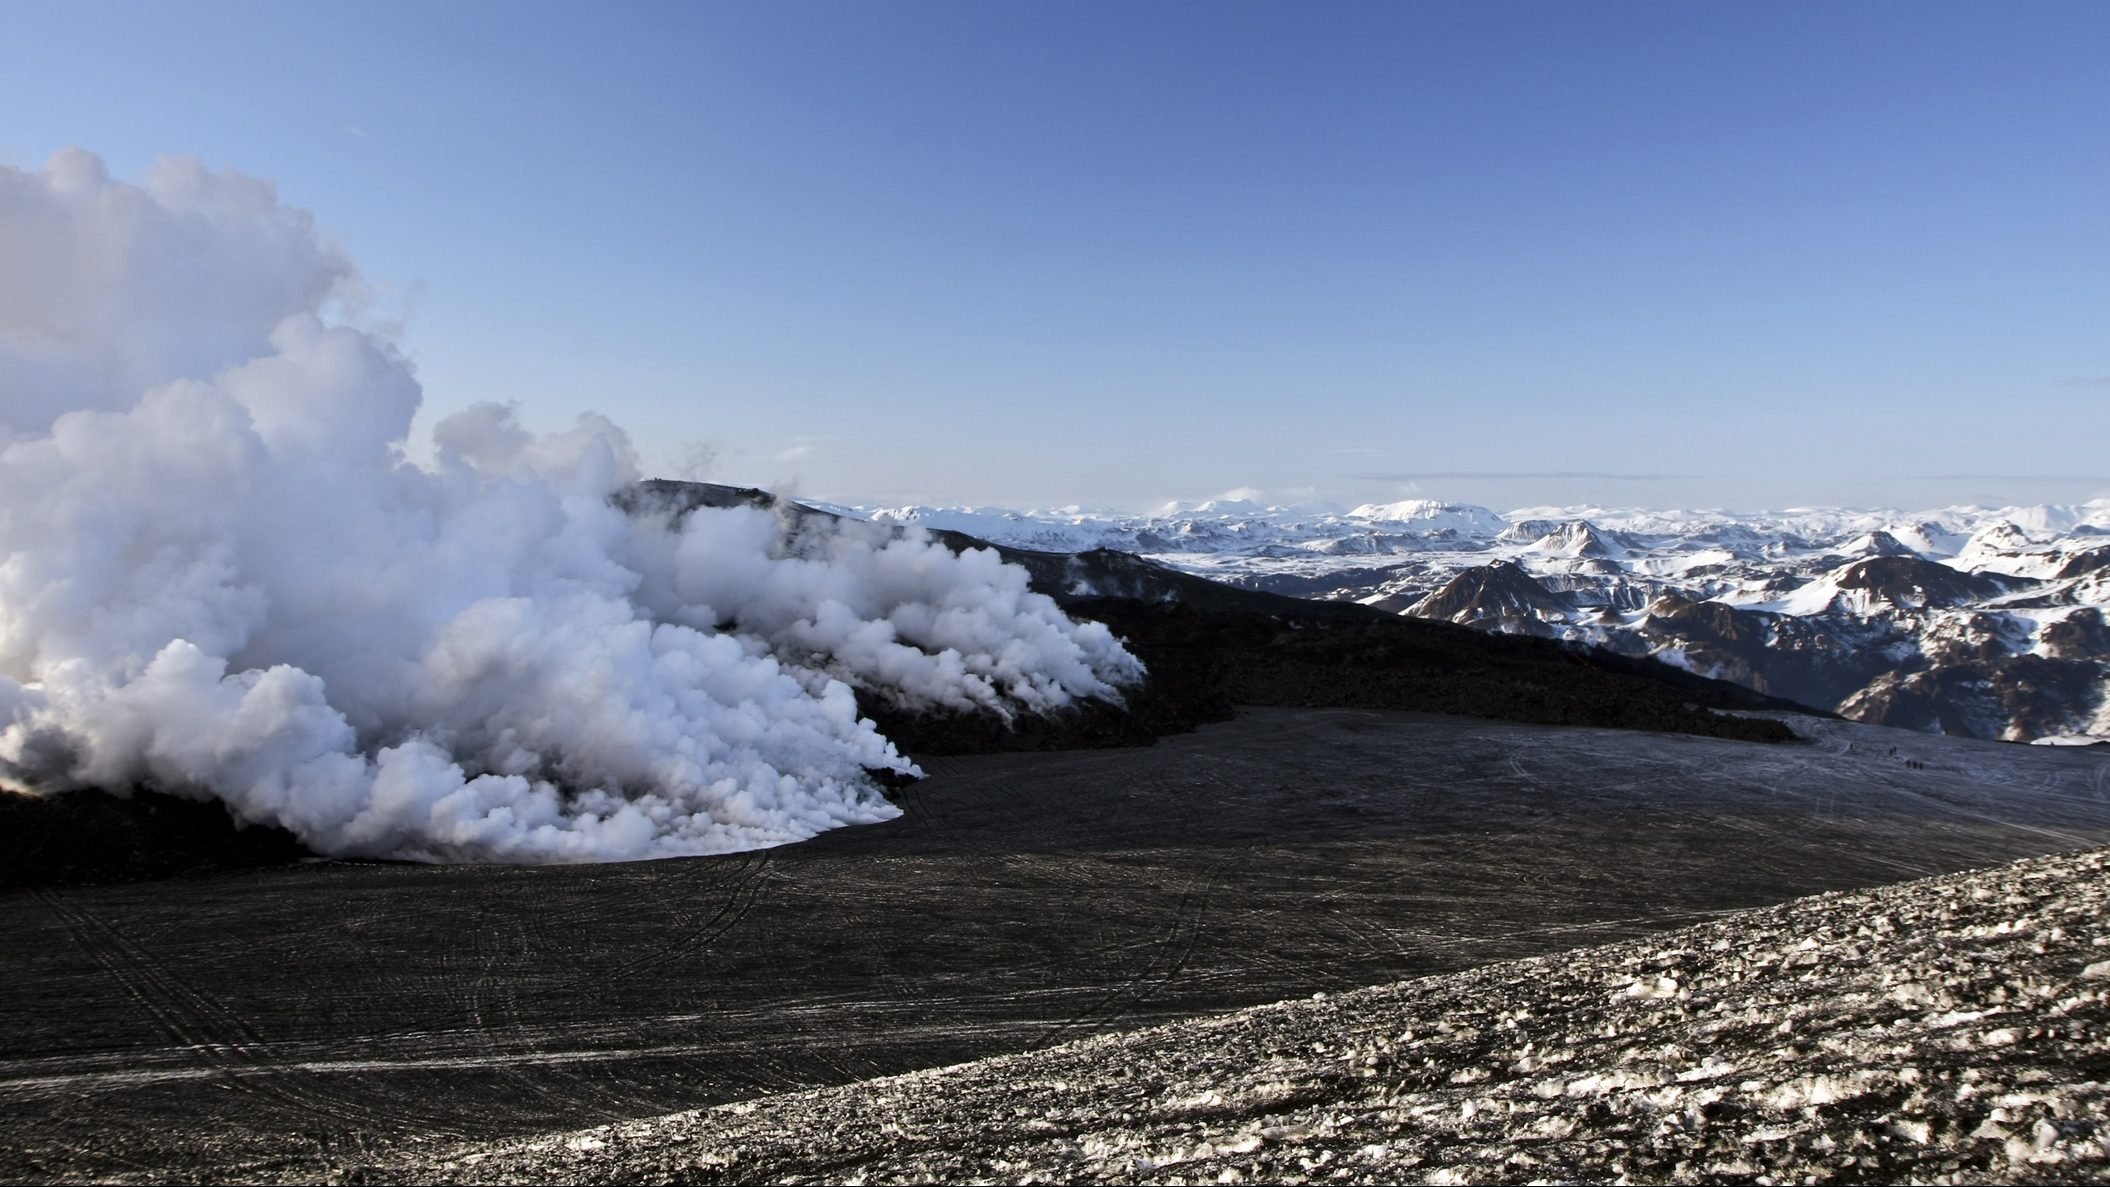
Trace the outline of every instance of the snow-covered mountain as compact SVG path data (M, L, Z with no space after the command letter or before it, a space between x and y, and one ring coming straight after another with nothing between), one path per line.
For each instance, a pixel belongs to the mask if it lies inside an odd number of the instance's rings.
M1570 639L1667 662L1865 721L2006 740L2076 741L2110 734L2110 498L2083 504L1996 508L1954 507L1925 512L1808 508L1752 514L1538 506L1500 513L1478 506L1416 499L1347 509L1319 502L1273 507L1242 499L1171 505L1137 516L1069 508L1028 512L994 508L826 508L884 522L953 530L1010 546L1060 552L1115 548L1230 584L1301 597L1356 601L1399 613Z

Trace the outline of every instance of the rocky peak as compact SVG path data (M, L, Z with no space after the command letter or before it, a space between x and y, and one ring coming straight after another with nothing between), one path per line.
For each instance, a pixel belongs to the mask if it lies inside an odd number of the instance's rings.
M1533 547L1538 551L1571 557L1611 558L1620 552L1589 521L1580 519L1568 522L1545 534L1535 541Z
M1499 561L1461 571L1441 589L1418 602L1406 612L1412 615L1463 623L1503 617L1560 618L1575 608L1571 600L1550 590L1519 566L1510 561Z
M1902 556L1917 557L1918 552L1887 531L1878 529L1864 534L1848 542L1839 549L1842 554L1851 557Z
M1953 607L2005 593L2012 585L1987 574L1965 572L1915 556L1880 556L1854 562L1835 574L1832 582L1842 590L1865 591L1871 601L1880 601L1901 608Z

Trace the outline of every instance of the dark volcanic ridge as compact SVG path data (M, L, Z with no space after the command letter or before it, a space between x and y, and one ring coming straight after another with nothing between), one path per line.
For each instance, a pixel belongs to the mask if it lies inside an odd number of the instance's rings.
M2094 850L1863 891L1821 895L1635 941L1277 1005L856 1084L503 1143L465 1145L356 1170L370 1180L474 1183L565 1182L1273 1182L2102 1182L2110 1164L2110 1000L2110 852Z
M1083 705L1037 719L933 713L863 700L862 707L910 754L947 754L1133 744L1229 717L1231 705L1408 710L1531 723L1652 730L1761 741L1788 741L1794 735L1777 721L1734 716L1749 711L1816 713L1805 706L1650 660L1538 637L1497 635L1350 603L1308 600L1218 583L1113 549L1059 554L997 545L956 532L931 532L956 550L987 547L1028 571L1034 589L1055 599L1071 616L1105 622L1149 666L1149 680L1120 706ZM622 505L636 513L678 514L689 507L753 505L774 509L792 525L829 514L782 500L758 489L651 479L625 495Z
M1071 555L998 547L960 533L933 533L954 549L991 548L1031 573L1033 589L1052 596L1071 616L1105 622L1145 662L1150 675L1119 704L1087 700L1045 715L964 712L901 704L860 690L860 709L910 757L1138 745L1231 717L1232 705L1409 710L1530 723L1652 730L1758 741L1788 741L1794 736L1778 721L1734 715L1749 710L1808 712L1804 707L1648 660L1530 636L1504 636L1344 603L1310 601L1227 586L1110 549ZM238 826L223 807L138 788L45 797L0 794L0 887L114 882L278 864L314 856L282 829ZM617 501L632 514L677 514L698 506L762 505L780 514L791 531L807 520L833 518L757 489L653 480L625 492Z
M46 796L0 790L0 889L47 885L77 885L203 875L289 864L313 856L288 830L265 826L238 827L223 804L141 790L124 797L90 789Z

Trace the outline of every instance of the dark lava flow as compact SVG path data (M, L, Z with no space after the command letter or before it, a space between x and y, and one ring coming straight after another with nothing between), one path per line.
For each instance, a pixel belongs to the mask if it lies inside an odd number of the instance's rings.
M1629 937L1746 907L2110 841L2110 765L2097 755L1937 738L1811 718L1797 723L1814 741L1790 745L1366 711L1261 709L1145 748L935 758L929 779L902 792L904 818L762 853L609 866L518 868L317 863L213 878L0 894L0 1008L11 1023L0 1039L0 1172L12 1178L193 1178L314 1172L408 1143L573 1127L1043 1046L1099 1032Z

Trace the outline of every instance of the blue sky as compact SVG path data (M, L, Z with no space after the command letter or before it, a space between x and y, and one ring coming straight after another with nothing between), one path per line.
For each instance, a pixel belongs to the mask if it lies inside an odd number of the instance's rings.
M630 428L654 470L673 472L695 444L717 451L710 476L847 500L1139 506L1244 487L1354 502L1413 494L1506 506L1571 501L1726 507L2072 500L2110 492L2110 5L1339 4L27 4L0 2L0 159L31 167L68 144L101 152L121 177L170 152L272 179L351 252L397 313L435 411L510 399L543 428L593 408Z

